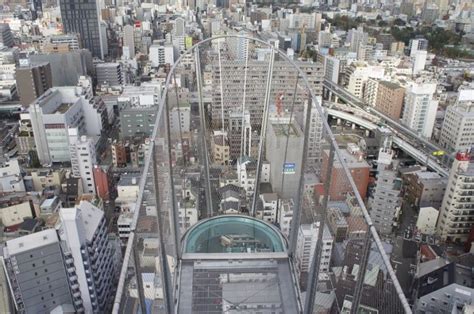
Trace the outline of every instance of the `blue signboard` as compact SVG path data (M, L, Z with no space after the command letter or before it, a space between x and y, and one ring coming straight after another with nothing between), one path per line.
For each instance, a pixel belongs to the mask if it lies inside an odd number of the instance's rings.
M284 163L283 168L283 174L295 174L295 167L296 169L295 163Z

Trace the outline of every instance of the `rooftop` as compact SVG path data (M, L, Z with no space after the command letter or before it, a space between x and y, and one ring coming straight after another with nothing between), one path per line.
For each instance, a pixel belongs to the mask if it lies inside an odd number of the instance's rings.
M34 249L38 249L38 248L58 242L58 238L55 229L48 229L42 231L24 236L14 239L7 241L7 245L8 249L10 255L14 255Z

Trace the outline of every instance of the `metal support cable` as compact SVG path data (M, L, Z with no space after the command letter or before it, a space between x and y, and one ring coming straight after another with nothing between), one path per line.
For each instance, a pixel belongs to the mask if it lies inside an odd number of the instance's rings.
M172 277L168 262L168 259L165 247L164 232L164 216L161 211L160 196L158 186L159 188L158 171L158 166L156 158L156 147L152 146L151 150L152 158L152 163L154 174L155 195L156 205L156 211L158 223L159 245L158 249L158 253L160 260L160 264L162 277L163 287L163 295L167 312L168 313L174 313L173 291L172 290L174 286L172 283ZM180 255L177 251L175 264L178 265Z
M305 314L313 314L314 301L316 294L317 287L319 279L319 272L322 253L323 237L327 214L327 206L329 198L329 191L331 182L332 174L331 168L333 168L335 153L335 148L331 145L330 147L328 163L327 172L324 185L324 195L322 203L321 212L322 219L319 222L318 236L317 241L313 255L313 258L311 262L311 267L309 271L308 282L308 288L306 294L305 304L304 311Z
M213 210L212 195L211 185L210 181L209 162L207 142L206 121L204 103L203 104L202 85L201 68L199 48L197 48L195 54L195 58L196 74L198 93L199 109L200 121L201 125L200 132L202 143L201 147L202 151L201 157L203 158L204 172L205 180L207 181L205 187L206 200L208 212L208 217L212 217L214 212Z
M269 103L271 92L271 85L273 77L273 73L274 57L275 53L273 47L271 49L271 53L269 62L269 66L267 74L267 78L265 94L264 106L263 111L263 120L262 127L260 131L260 137L258 153L257 167L254 192L252 205L251 210L251 214L254 218L256 214L256 207L258 199L260 180L263 158L264 148L269 112Z

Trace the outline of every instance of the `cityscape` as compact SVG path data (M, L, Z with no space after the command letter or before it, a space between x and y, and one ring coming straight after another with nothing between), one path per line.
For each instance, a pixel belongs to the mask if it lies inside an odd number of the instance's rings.
M0 0L0 313L143 313L367 314L404 313L435 314L474 314L474 3L470 0L251 0Z

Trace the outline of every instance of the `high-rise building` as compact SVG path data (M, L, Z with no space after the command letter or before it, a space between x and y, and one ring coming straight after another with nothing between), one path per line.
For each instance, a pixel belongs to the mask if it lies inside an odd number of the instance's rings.
M25 106L28 106L35 100L53 86L52 83L52 76L51 67L49 63L39 63L41 64L22 66L18 67L16 71L16 80L17 88L20 98L21 103Z
M0 46L2 45L6 47L13 47L14 43L13 37L9 24L3 23L4 24L0 24Z
M295 199L298 195L298 184L302 173L303 133L300 126L294 121L289 121L289 117L277 117L270 119L267 131L267 139L265 143L266 160L271 164L271 171L270 178L273 190L285 199Z
M441 146L449 152L463 151L471 148L474 144L474 104L473 89L466 89L464 90L460 90L457 102L453 105L448 106L446 109L445 115L439 141Z
M261 122L263 109L268 62L262 61L249 60L247 64L247 70L245 70L246 64L245 60L223 61L220 67L218 62L213 62L211 66L212 84L212 97L213 105L211 109L212 122L215 127L222 125L222 111L224 111L224 119L225 127L227 128L229 116L233 112L240 111L242 107L242 94L244 81L246 83L245 90L245 110L248 110L250 114L250 121L253 126ZM289 65L289 63L275 60L273 74L273 82L274 86L271 97L272 101L280 94L283 98L283 107L291 101L298 75ZM311 85L312 90L315 96L322 96L322 83L324 75L324 70L321 63L297 62L298 65L306 75ZM296 96L296 100L295 107L303 108L304 103L307 99L304 93L298 92ZM221 91L224 91L224 97L221 98Z
M57 307L63 305L73 306L72 290L69 289L72 284L67 274L64 257L58 235L53 228L42 231L7 241L3 251L4 262L11 294L12 294L16 310L20 313L48 313ZM72 310L80 310L79 306Z
M375 104L375 109L395 120L399 120L401 116L403 105L405 89L398 84L391 82L381 80L378 85Z
M99 136L102 129L102 117L104 113L100 108L96 106L93 99L88 99L84 93L84 89L74 86L72 87L62 87L52 88L33 102L29 108L29 114L33 130L37 153L39 160L42 164L49 164L52 162L70 162L71 158L70 153L70 146L68 128L78 128L78 135Z
M438 101L433 100L433 95L436 90L436 84L432 83L414 83L407 87L406 89L403 113L401 121L402 123L424 137L429 138L431 137L435 121L438 105Z
M410 40L409 45L410 57L414 58L415 57L417 52L421 50L423 51L427 51L428 49L428 40L423 38L416 38Z
M474 187L474 164L469 153L464 153L458 152L451 167L448 184L446 190L440 210L437 228L437 232L443 241L456 241L463 242L467 240L473 226L474 216L473 212L474 202L470 192Z
M393 168L392 157L391 143L384 143L384 146L380 149L378 159L378 171L375 188L372 196L369 200L370 216L378 232L386 235L391 234L394 224L396 215L400 208L401 204L401 193L402 181L397 175L397 170Z
M63 249L66 258L71 257L75 267L76 279L78 283L84 309L86 313L98 312L106 312L110 311L114 293L116 261L114 257L115 251L108 238L106 219L103 211L90 203L82 200L80 204L73 208L61 208L59 212L61 225L58 231L60 238L64 243Z
M97 81L98 85L119 86L123 85L124 81L122 70L122 67L120 63L100 63L96 65L96 71Z
M322 155L321 178L321 182L324 183L328 177L330 181L330 185L328 193L330 200L338 201L342 201L346 199L347 195L352 189L345 174L343 167L339 160L335 158L332 169L329 169L329 150L323 150ZM351 173L358 191L362 198L366 197L369 180L369 172L370 166L363 158L362 153L358 147L354 144L350 144L347 150L340 150L340 153Z
M138 87L130 86L126 86L118 100L118 104L120 112L120 132L121 138L131 138L138 135L143 136L150 136L153 130L160 96L160 86L155 84L143 84Z
M349 44L351 51L356 52L359 50L359 46L361 45L365 45L368 41L368 33L364 32L362 27L358 27L357 29L353 29L349 30L346 42Z
M319 223L315 223L311 224L301 224L298 234L298 241L296 253L296 267L300 275L308 272L311 266L314 256L315 249L318 241L319 228ZM321 251L321 255L319 273L326 273L330 271L330 265L332 249L334 239L327 225L325 223L324 227Z
M80 0L60 0L59 2L61 13L62 22L64 26L64 33L76 33L80 35L80 39L83 47L91 52L93 56L103 59L106 52L102 50L102 38L100 32L100 24L97 0L84 1Z
M128 50L128 58L133 59L135 55L135 41L134 36L135 30L134 26L130 25L127 25L123 27L123 49L127 48Z
M427 51L423 50L418 50L415 54L413 61L413 74L415 75L417 74L425 68L427 55Z
M71 163L72 172L75 177L80 177L82 181L84 193L91 194L96 194L96 186L94 178L93 168L97 161L95 146L93 140L84 135L79 136L77 128L69 128L69 136Z
M168 64L170 66L174 64L174 50L173 46L169 45L151 45L150 48L149 58L153 67L156 67Z
M340 61L338 58L330 56L326 56L325 59L325 79L327 79L337 84L339 81L340 65Z

